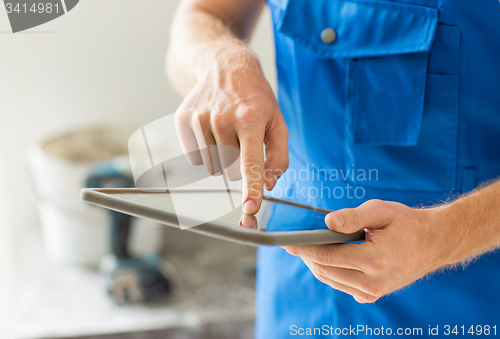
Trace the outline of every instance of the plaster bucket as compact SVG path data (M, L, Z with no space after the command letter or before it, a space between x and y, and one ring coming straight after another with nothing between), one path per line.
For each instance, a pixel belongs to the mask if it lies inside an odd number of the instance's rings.
M76 264L97 268L101 259L109 252L110 220L108 211L81 201L79 197L80 191L85 185L85 179L98 163L109 162L124 172L130 172L128 157L127 142L131 132L127 129L103 128L91 128L83 130L77 130L47 138L31 149L28 155L28 161L38 199L39 214L44 247L49 260L58 264ZM131 254L138 256L159 252L162 242L161 230L158 225L149 221L134 219L129 245Z

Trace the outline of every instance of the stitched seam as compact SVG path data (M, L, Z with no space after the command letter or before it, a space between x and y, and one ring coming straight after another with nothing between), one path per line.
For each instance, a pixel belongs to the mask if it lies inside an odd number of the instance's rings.
M376 7L389 9L400 12L410 12L417 13L430 14L437 13L437 9L432 7L421 6L408 4L394 3L386 2L370 1L348 0L350 1L342 0L337 0L337 2L350 3L354 3L359 4L366 7Z
M354 87L355 93L355 105L353 111L352 121L353 125L353 143L355 143L358 138L357 134L358 119L359 113L360 107L359 109L360 102L359 97L360 99L360 93L364 93L363 90L364 89L363 84L364 86L363 81L360 81L360 75L362 72L360 69L360 65L359 60L355 62L356 67L355 78L356 76L355 83L355 89Z
M357 53L364 53L361 55L368 56L382 55L395 54L408 54L412 53L428 51L430 46L426 46L429 42L429 38L427 35L423 43L418 44L398 45L394 48L378 49L374 49L370 51L367 51L367 48L363 48L351 49L347 50L345 49L329 52L325 52L323 48L309 42L302 37L297 35L281 31L286 35L310 49L320 56L327 57L347 57L355 55ZM410 49L411 51L406 50Z

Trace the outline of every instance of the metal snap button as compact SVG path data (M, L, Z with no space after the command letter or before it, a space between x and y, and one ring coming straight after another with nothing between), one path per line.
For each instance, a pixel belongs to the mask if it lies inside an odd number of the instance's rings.
M321 33L321 39L325 44L329 44L333 43L336 39L337 38L337 34L335 30L331 28L325 28Z

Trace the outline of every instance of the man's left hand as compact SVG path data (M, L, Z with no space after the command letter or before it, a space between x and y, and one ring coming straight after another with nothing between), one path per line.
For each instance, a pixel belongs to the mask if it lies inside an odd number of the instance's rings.
M366 240L362 243L324 245L310 246L290 246L284 247L290 254L301 257L317 279L336 289L352 295L359 303L372 303L383 296L410 284L434 270L453 262L454 245L449 242L450 222L442 222L441 211L443 207L424 209L413 209L399 203L376 200L370 200L356 208L340 210L327 215L325 219L327 225L331 230L343 233L353 233L361 229L365 230Z

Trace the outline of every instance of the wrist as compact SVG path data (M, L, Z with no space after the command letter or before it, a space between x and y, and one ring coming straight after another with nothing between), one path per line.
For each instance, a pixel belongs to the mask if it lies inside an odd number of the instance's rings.
M470 215L466 211L469 209L466 202L462 198L453 202L434 208L435 215L433 227L437 228L440 234L437 238L441 244L440 249L440 258L443 265L441 266L453 265L461 262L480 252L483 246L482 241L478 241L483 237L479 234L473 234L482 230L476 228L473 220L469 220Z
M437 252L436 259L437 268L454 264L462 260L461 249L461 235L457 231L454 224L456 221L454 217L454 213L452 204L448 204L429 209L432 216L430 226L431 230L431 237L434 241L435 245L434 247Z
M235 74L250 76L258 75L263 77L262 70L258 59L255 53L243 42L237 39L219 41L207 43L201 46L197 57L193 62L193 71L197 81L208 78L214 78L222 80Z

